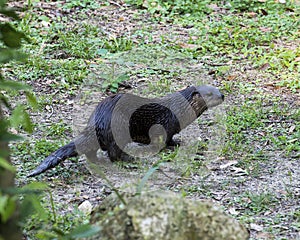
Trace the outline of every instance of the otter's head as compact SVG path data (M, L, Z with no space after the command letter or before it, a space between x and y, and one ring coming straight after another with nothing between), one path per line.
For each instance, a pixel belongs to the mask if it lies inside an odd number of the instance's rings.
M197 91L201 96L205 102L205 103L208 109L209 108L216 106L220 104L224 101L224 95L215 87L207 85L202 85L204 86L200 86L196 87Z

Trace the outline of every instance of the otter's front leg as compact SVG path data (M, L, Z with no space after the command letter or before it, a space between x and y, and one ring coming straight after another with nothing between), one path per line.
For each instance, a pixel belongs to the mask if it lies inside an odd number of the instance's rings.
M179 147L180 145L180 141L178 140L174 140L171 138L170 140L166 142L166 145L169 147Z

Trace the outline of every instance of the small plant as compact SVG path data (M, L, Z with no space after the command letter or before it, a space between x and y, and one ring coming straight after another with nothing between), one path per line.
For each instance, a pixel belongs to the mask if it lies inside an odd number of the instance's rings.
M68 54L71 56L77 57L85 59L90 59L94 58L98 56L98 49L104 48L102 47L107 45L99 38L91 38L88 36L84 36L85 34L81 32L71 31L66 33L61 31L58 33L59 39L59 44L66 52Z
M62 136L66 136L66 133L70 133L71 132L71 128L65 124L61 119L58 123L55 123L50 126L46 132L46 136L57 136L55 137Z
M102 85L102 89L111 91L112 93L116 93L121 83L127 80L129 80L129 76L126 74L125 73L119 74L116 73L116 63L114 62L112 63L111 72L108 74L102 74L102 76L101 76L104 80L104 81Z
M120 38L115 38L108 40L104 41L103 48L107 49L109 52L114 53L122 51L127 51L132 49L133 45L133 44L132 40L122 37L118 37Z
M243 1L235 0L230 0L229 2L228 0L226 7L229 9L233 9L240 12L255 12L263 14L267 14L269 12L275 12L277 13L279 11L283 12L285 9L285 4L272 0L261 1L253 0L241 0Z
M66 3L61 6L65 9L81 8L96 9L100 7L100 4L94 1L88 0L67 0Z
M178 0L170 0L164 1L160 0L136 1L129 0L126 2L128 2L137 6L141 8L146 8L151 14L156 15L160 17L166 17L177 16L183 14L189 15L200 16L211 12L211 10L207 5L210 1L206 0L204 1L200 1Z
M25 193L22 201L21 208L22 214L23 212L22 220L27 223L24 228L24 232L28 237L36 239L63 239L70 240L92 236L101 230L97 226L93 226L86 224L88 221L88 217L84 214L76 209L74 213L57 214L59 206L54 203L53 197L50 189L45 184L34 182L22 187L22 192ZM45 195L41 192L46 193L48 201L45 201ZM32 213L28 216L23 213Z
M255 213L257 213L268 210L272 207L274 207L278 201L272 193L264 192L258 194L249 192L245 195L250 199L250 201L247 206L248 207Z

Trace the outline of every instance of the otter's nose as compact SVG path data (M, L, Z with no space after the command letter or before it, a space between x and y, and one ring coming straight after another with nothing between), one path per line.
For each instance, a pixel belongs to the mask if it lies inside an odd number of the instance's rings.
M224 100L225 96L222 94L221 93L221 97L224 102Z

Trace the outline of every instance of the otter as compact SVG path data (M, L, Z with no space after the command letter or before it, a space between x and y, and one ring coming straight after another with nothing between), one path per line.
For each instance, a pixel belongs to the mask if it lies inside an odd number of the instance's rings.
M144 144L163 144L163 146L172 146L176 145L172 138L196 119L206 110L220 104L224 101L224 95L215 87L207 85L201 86L191 86L179 91L160 98L156 98L150 99L126 93L120 93L108 97L99 103L91 115L85 128L75 139L68 144L60 148L51 154L32 172L27 177L32 177L38 175L56 166L65 159L83 154L89 159L97 159L97 152L99 148L108 153L108 156L112 162L118 160L128 161L133 158L123 149L130 143L134 142Z

